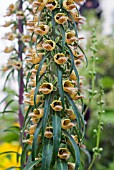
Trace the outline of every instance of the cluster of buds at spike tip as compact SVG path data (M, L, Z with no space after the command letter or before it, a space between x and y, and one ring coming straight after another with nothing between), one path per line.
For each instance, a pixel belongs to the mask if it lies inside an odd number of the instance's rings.
M75 168L75 163L69 162L69 158L73 156L69 149L68 145L72 145L73 140L73 145L77 145L77 147L80 147L81 139L83 135L83 127L84 123L82 119L83 115L82 114L83 108L81 107L83 95L83 78L81 81L81 76L79 76L78 71L80 68L79 66L83 64L85 60L84 55L81 44L81 41L83 38L78 37L77 29L80 24L82 24L83 17L79 15L78 7L84 0L77 1L75 0L65 0L60 2L56 0L35 0L32 4L32 19L27 20L27 28L29 33L30 45L27 49L26 60L26 65L29 69L27 75L27 83L26 85L27 89L25 95L25 104L29 109L27 111L30 121L27 126L25 132L30 135L23 141L31 145L37 144L35 147L38 151L35 156L37 159L38 155L43 162L38 165L46 170L43 163L47 161L44 154L49 154L48 152L50 145L48 142L53 145L53 153L55 156L54 161L56 162L59 160L61 163L63 161L67 165L69 170ZM38 144L42 145L40 149L36 148L40 145ZM38 136L36 140L36 134L38 131ZM55 145L57 145L56 149L54 150ZM75 148L73 148L74 152L75 154ZM76 131L79 132L77 135ZM79 110L79 105L81 108ZM52 155L49 157L52 158ZM56 144L54 143L56 140Z

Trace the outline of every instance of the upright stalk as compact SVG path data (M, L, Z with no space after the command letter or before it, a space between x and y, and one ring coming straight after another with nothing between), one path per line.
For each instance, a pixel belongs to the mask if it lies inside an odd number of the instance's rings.
M22 128L23 122L24 121L24 117L22 113L21 106L23 103L23 97L24 89L23 74L23 66L22 66L18 73L19 75L19 120L20 128ZM23 55L22 57L23 51L23 44L21 40L20 39L20 35L19 35L18 40L18 55L21 62L23 61ZM20 34L24 33L23 32L23 25L22 20L19 20L18 23L19 34ZM22 6L23 4L22 0L20 0L19 3L19 5L18 10L22 10Z

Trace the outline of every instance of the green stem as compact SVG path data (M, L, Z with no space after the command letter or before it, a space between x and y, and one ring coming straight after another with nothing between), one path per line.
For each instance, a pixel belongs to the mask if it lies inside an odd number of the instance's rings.
M96 157L97 156L93 155L93 158L89 167L88 166L88 170L91 170L95 161Z

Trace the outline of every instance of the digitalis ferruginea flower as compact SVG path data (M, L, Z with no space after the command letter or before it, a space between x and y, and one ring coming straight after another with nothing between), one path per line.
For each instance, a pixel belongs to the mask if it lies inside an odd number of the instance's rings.
M35 27L34 31L36 34L45 35L49 32L49 26L47 25L42 24L40 25L36 27Z
M63 82L63 89L64 91L69 93L70 92L75 90L74 85L71 81L67 80Z
M54 10L57 6L58 2L55 0L47 0L46 6L50 11Z
M53 128L51 127L46 127L46 129L44 135L46 138L52 138L53 136Z
M58 156L60 159L64 159L67 160L70 156L71 155L67 148L59 148Z
M44 94L48 94L52 92L53 88L53 84L51 83L44 83L40 86L39 91L42 92Z
M62 65L60 64L65 64L68 58L64 55L66 54L61 53L57 53L54 57L54 60L57 64Z
M74 126L74 122L73 124L70 119L64 119L62 120L61 121L61 126L62 128L68 130L66 129L70 129Z
M75 120L76 118L76 116L73 110L71 109L66 109L66 111L68 115L68 116L71 120Z
M77 39L74 31L69 31L71 32L66 33L66 43L68 44L72 44L74 41L75 43Z
M43 48L48 51L52 51L55 47L55 45L56 45L54 41L50 40L46 40L42 45Z
M53 110L57 111L61 111L63 108L62 109L62 104L60 100L55 100L50 104Z
M76 5L73 0L64 0L63 3L63 7L67 10L72 10L76 8Z
M68 17L63 13L57 13L54 18L57 23L59 24L63 24L67 22Z

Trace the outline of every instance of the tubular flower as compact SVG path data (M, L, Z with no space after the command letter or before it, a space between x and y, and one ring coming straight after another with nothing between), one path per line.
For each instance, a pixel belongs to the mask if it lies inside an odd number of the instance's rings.
M46 4L46 6L50 11L54 10L57 6L58 2L55 0L48 0Z
M46 129L44 135L46 138L52 138L53 136L53 128L51 127L46 127Z
M44 24L40 25L37 27L35 27L34 31L36 34L45 35L49 32L49 26L47 25L42 25Z
M20 20L24 19L25 16L23 11L18 11L16 14L17 19Z
M75 120L76 118L76 116L73 110L71 109L66 109L66 111L68 115L71 120Z
M61 159L65 159L65 160L69 159L70 155L70 153L67 148L59 148L58 157Z
M14 23L14 21L12 20L11 21L7 21L1 26L5 27L8 27Z
M73 31L69 31L71 32L66 33L66 43L69 44L73 44L71 43L76 42L77 39L76 38L75 32Z
M69 94L72 99L75 100L81 99L85 97L81 96L80 96L76 93L78 92L74 92L72 90Z
M67 59L67 57L64 57L66 56L62 53L57 53L54 57L54 61L58 64L60 65L66 63Z
M68 164L68 170L75 170L75 164L70 162L68 162L67 166Z
M30 53L27 55L31 58L26 60L28 62L32 62L30 63L36 64L40 62L42 58L45 53L40 53L32 52L34 53Z
M30 138L22 141L24 142L22 143L28 143L26 144L32 145L34 137L34 135L30 135Z
M74 2L76 2L78 4L84 3L86 1L84 0L74 0Z
M15 48L12 46L8 47L6 47L3 51L4 53L8 53L12 52Z
M74 122L73 124L70 119L63 119L61 122L61 127L66 130L69 129L70 129L74 126Z
M33 7L38 7L38 9L36 10L42 11L42 10L45 6L47 2L47 0L38 0L33 2Z
M44 64L41 69L40 74L41 75L45 73L46 71L47 66L48 65ZM35 64L35 68L34 73L36 73L38 69L39 65L37 64L36 66Z
M54 18L57 23L59 24L63 24L67 22L68 17L64 15L66 14L62 13L57 13Z
M30 113L29 116L35 119L39 119L43 117L44 113L44 109L42 108L37 108L39 109L34 109L33 113Z
M64 0L63 3L63 7L67 10L72 10L76 8L76 5L73 0Z
M34 95L30 95L29 100L26 100L23 102L32 106L34 106ZM37 95L36 98L36 103L38 104L42 97L42 95Z
M57 111L61 111L62 109L62 104L60 100L55 100L50 104L53 110Z
M23 35L21 38L23 42L30 42L31 37L29 36L31 35Z
M63 82L63 89L64 91L69 93L70 92L73 90L75 90L74 86L71 81L67 80Z
M7 33L6 32L4 39L8 39L8 40L12 41L16 38L16 34L14 34L11 32Z
M22 63L20 61L17 61L13 62L13 67L18 70L20 70L22 66Z
M76 81L77 79L77 77L74 71L75 70L73 70L70 75L70 79Z
M46 40L42 45L43 48L48 51L52 51L55 47L55 42L51 40Z
M39 91L42 92L44 94L48 94L52 92L53 90L53 84L51 83L44 83L40 86Z
M72 16L75 21L76 22L80 22L78 21L84 20L84 17L78 15L80 14L76 11L70 11L71 16Z
M31 125L29 128L29 130L25 130L25 132L31 135L33 135L35 131L37 124L33 124L35 125Z

